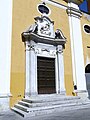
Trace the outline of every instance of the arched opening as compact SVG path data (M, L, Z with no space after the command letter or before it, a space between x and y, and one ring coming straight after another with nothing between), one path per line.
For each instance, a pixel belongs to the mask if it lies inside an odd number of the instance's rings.
M90 64L88 64L85 68L85 73L90 73Z
M86 83L88 94L89 99L90 97L90 64L88 64L85 68L85 73L86 79Z

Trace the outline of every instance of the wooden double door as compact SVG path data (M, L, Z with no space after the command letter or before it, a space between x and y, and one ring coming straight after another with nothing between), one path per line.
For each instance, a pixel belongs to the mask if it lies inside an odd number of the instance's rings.
M39 57L37 57L37 73L38 87L38 94L51 94L56 92L56 88L55 85L56 87L55 82L55 59L53 58Z

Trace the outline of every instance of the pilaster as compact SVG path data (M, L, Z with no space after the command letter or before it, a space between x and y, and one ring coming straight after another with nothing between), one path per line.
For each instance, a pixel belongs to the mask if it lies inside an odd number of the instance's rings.
M69 4L68 2L68 6L67 13L69 17L70 32L71 42L72 59L73 77L74 85L78 86L77 87L78 95L80 94L78 93L82 93L87 91L86 86L85 72L84 63L83 48L82 41L82 37L81 28L80 19L82 15L82 13L81 13L77 4L78 3L75 3L71 1L70 2Z
M11 95L10 92L10 82L11 66L11 45L12 37L11 39L12 34L11 36L12 32L12 3L13 5L12 0L7 0L9 1L4 0L2 1L0 1L0 19L1 17L0 22L0 35L1 33L0 37L1 41L0 52L0 110L7 110L8 107L9 109L9 99ZM4 7L4 11L3 9ZM2 12L3 10L3 14Z
M30 95L37 95L37 57L35 51L35 42L31 40L30 43L30 63L29 61L30 65L29 63L30 67L30 74L29 72L30 76Z
M64 67L63 54L63 46L62 45L58 45L57 48L57 56L58 70L58 93L63 94L65 94L65 90L64 77Z
M35 53L34 42L35 41L27 41L25 42L26 48L26 85L25 96L28 97L31 95L33 95L37 94L37 73L36 75L37 71L36 73L37 70L36 65L37 67L36 63L37 65L37 59L36 61L37 58Z
M30 42L29 41L25 41L25 49L26 47L25 51L26 61L25 60L26 64L26 83L25 92L25 96L29 96L30 94L30 88L29 90L30 86L30 79L29 81L30 77L30 67L29 63L30 59Z

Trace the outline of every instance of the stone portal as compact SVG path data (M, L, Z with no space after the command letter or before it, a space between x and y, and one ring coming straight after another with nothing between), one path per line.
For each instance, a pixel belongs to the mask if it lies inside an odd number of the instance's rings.
M35 24L31 25L26 31L22 33L22 40L25 44L26 52L26 84L25 95L27 96L39 94L45 94L62 93L60 94L65 93L64 78L64 71L63 54L63 50L65 47L66 39L60 29L57 29L54 33L54 22L47 17L50 9L44 4L41 4L37 7L39 8L39 12L42 12L42 16L40 17L36 17L35 20ZM46 13L45 11L46 8ZM42 9L43 8L45 9Z

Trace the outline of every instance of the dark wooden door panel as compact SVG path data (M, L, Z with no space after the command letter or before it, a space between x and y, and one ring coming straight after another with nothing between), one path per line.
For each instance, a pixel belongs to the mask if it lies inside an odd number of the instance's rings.
M37 72L38 86L38 93L41 94L46 94L55 93L56 92L55 89L55 59L53 58L37 57Z

